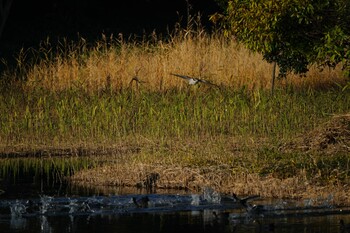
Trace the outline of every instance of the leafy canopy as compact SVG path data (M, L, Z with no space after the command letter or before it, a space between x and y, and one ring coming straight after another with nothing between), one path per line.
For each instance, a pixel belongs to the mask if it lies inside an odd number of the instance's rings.
M243 43L251 50L261 53L268 62L276 62L280 68L280 76L285 76L288 72L303 73L307 72L310 64L316 63L322 67L327 66L334 67L341 62L348 75L350 71L350 0L285 0L281 1L273 0L216 0L222 7L225 13L211 16L212 21L220 20L222 26L224 27L225 33L232 33L237 40Z

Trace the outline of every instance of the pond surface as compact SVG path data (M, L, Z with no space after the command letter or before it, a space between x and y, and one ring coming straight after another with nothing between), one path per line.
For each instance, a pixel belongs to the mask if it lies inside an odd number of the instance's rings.
M324 200L317 200L319 204L315 206L316 200L304 200L300 201L290 200L269 200L261 198L249 202L260 208L248 210L230 196L221 195L206 187L202 193L189 193L177 191L167 191L155 190L152 194L139 189L107 189L103 191L95 189L77 187L65 182L55 182L50 179L34 176L30 173L19 173L14 177L3 177L0 181L0 190L4 191L0 196L0 232L8 233L69 232L85 233L96 232L116 232L120 233L139 232L179 232L183 233L188 232L296 232L348 232L346 228L340 225L340 220L350 224L350 208L332 205L332 196Z

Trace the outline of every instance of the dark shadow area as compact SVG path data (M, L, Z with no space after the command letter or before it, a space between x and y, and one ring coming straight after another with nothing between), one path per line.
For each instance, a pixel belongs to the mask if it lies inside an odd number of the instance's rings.
M218 8L214 0L183 0L173 1L151 0L139 0L117 1L103 0L99 1L85 0L34 0L32 1L14 0L11 9L0 43L0 57L9 60L22 48L37 47L40 42L49 38L53 43L59 39L66 38L69 40L75 40L79 37L83 37L88 41L93 41L101 38L102 32L108 36L112 34L115 35L122 33L126 39L130 34L141 36L155 31L160 34L165 34L173 29L175 24L179 22L186 26L188 8L190 13L194 15L200 12L203 16L203 24L209 26L208 16L218 10Z

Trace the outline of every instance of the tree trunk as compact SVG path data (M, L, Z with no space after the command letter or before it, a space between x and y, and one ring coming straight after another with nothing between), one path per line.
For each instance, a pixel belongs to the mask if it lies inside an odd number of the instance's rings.
M271 94L273 97L274 91L275 80L276 74L276 62L273 62L272 77L271 90Z

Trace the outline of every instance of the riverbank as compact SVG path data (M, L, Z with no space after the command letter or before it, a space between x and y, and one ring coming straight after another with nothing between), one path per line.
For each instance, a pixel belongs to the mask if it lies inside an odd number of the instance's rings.
M195 34L184 34L180 33L167 43L155 37L140 44L125 42L122 37L114 41L107 38L95 45L89 45L83 40L77 44L66 46L64 50L42 47L33 63L19 59L18 69L2 72L0 102L0 152L2 159L21 157L66 157L75 159L70 180L81 185L100 186L133 186L158 189L173 188L197 191L209 186L222 193L257 194L268 197L309 198L320 201L329 198L337 204L348 204L349 164L349 130L350 94L346 86L348 81L338 69L320 72L314 66L304 79L293 75L277 82L274 95L270 93L270 66L257 54L253 54L234 42L217 35ZM202 83L197 86L190 86L182 79L169 74L178 73L189 75L199 75L214 84ZM83 165L78 165L81 157L93 159L93 165L89 165L89 161L81 158Z
M277 140L265 139L222 136L210 136L186 140L179 138L168 140L153 139L140 136L134 136L123 142L93 148L93 144L69 149L46 148L26 150L3 148L2 157L13 158L24 156L28 157L28 163L31 157L39 157L48 158L61 157L74 158L69 163L65 163L63 167L70 168L69 164L75 167L71 176L67 178L73 183L80 186L94 187L103 193L110 187L137 187L145 189L174 189L200 192L206 187L210 187L224 194L236 193L243 195L261 195L262 197L306 199L313 200L313 205L321 205L326 202L338 205L349 205L349 199L350 125L350 114L339 114L331 117L325 122L307 132L299 134L293 139L285 139ZM86 164L79 166L79 161ZM89 165L93 160L94 166Z
M206 187L210 187L222 193L236 193L248 195L260 195L264 197L284 198L313 199L315 206L330 201L335 204L346 205L350 204L348 181L350 156L350 114L333 116L329 121L310 131L297 137L291 141L272 144L266 141L259 141L251 139L237 140L233 138L211 138L200 142L186 141L168 142L166 146L143 146L137 154L127 155L128 159L119 159L97 168L78 172L71 179L74 183L95 186L137 186L146 188L152 174L160 175L155 182L156 188L161 189L167 188L192 190L197 192ZM158 151L156 147L163 149Z

